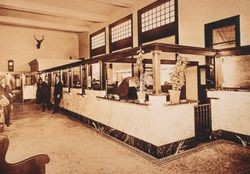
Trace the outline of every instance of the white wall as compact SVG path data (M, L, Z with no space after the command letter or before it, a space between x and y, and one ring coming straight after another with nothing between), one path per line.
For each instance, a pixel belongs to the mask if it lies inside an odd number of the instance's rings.
M57 31L38 29L21 27L4 25L0 25L0 39L1 43L0 52L0 70L1 72L9 70L8 69L7 63L9 59L14 59L14 65L15 71L29 71L30 69L28 63L32 60L38 58L65 59L69 59L70 55L74 59L78 59L79 57L78 38L78 34L72 33ZM36 49L36 41L33 39L35 33L37 37L43 35L45 37L40 49Z
M208 97L213 97L219 99L212 99L211 103L212 107L212 129L214 130L218 130L220 129L237 133L245 134L246 135L250 135L250 106L250 92L246 92L224 91L209 91L208 93Z
M78 36L79 54L79 58L88 58L90 54L89 53L89 46L88 42L89 44L88 38L88 34L86 33L79 33Z
M182 45L186 45L199 46L204 47L205 45L204 24L209 23L233 16L240 15L241 45L250 45L250 13L249 9L250 5L250 0L187 0L179 0L179 43Z

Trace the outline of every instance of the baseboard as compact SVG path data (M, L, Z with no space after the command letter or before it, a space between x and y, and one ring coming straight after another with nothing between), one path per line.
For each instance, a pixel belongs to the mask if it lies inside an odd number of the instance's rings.
M250 147L250 135L247 135L238 133L225 130L219 129L221 130L217 130L213 131L210 137L213 140L221 139L233 142L238 144L242 144L241 145Z

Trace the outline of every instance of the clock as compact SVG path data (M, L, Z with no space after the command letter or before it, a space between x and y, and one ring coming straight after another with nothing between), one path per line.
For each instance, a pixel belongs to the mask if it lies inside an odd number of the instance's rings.
M8 71L14 71L14 61L12 60L8 60Z

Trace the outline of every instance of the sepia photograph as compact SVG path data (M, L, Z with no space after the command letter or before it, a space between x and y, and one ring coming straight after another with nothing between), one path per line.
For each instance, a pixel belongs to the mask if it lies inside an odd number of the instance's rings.
M0 174L250 174L250 4L250 0L0 0L0 170Z

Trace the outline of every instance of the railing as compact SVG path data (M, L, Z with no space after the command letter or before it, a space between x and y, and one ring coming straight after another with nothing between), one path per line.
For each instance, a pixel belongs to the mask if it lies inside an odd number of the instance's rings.
M195 117L195 133L196 137L200 137L209 136L212 130L211 113L211 105L209 104L201 104L203 105L198 105L194 107Z

